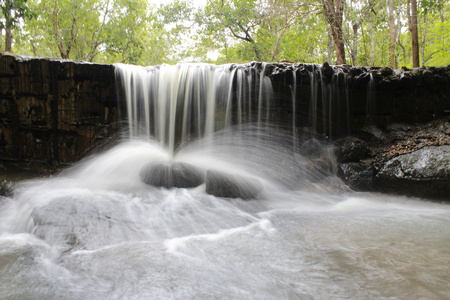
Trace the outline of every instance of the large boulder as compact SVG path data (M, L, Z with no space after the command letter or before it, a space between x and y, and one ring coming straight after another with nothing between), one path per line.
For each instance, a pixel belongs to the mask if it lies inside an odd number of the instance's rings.
M263 189L263 187L259 180L239 175L232 174L219 171L215 170L208 170L206 173L206 192L211 195L218 197L235 198L240 198L246 200L255 199L258 195Z
M376 180L385 191L409 195L428 197L441 197L450 199L450 145L445 145L441 146L428 146L416 151L398 156L390 159L381 167L376 176Z
M141 179L144 183L158 187L173 188L191 188L196 187L204 183L205 179L204 171L187 163L177 162L159 162L157 163L151 163L142 168L140 175Z

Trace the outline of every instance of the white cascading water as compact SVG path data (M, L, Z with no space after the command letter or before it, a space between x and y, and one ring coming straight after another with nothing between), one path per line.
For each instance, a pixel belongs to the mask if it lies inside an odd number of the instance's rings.
M51 177L18 182L11 197L0 197L0 299L450 299L448 267L450 263L450 206L413 198L392 196L376 193L358 193L348 190L333 175L317 173L308 166L308 159L292 152L292 137L280 134L266 122L270 105L270 83L263 73L264 67L250 70L236 66L182 65L145 68L119 65L117 73L127 99L121 99L127 108L128 134L123 141L105 151L92 155L71 168ZM258 178L265 188L254 200L219 198L206 193L204 184L194 188L160 188L142 183L140 176L141 168L149 163L168 160L186 162L205 170L212 168ZM327 149L316 148L309 151L317 155Z
M235 124L237 129L242 128L244 122L250 122L256 117L258 129L262 128L268 116L267 108L270 102L271 92L271 82L264 74L264 63L260 73L255 69L246 69L242 67L233 65L216 66L205 64L185 64L173 66L167 65L146 68L119 64L116 67L116 75L119 79L120 84L126 105L129 133L130 137L141 137L145 135L152 137L159 141L169 152L173 156L178 146L187 144L193 139L198 139L206 136L210 136L219 129L229 129Z
M324 79L323 70L313 65L312 70L308 72L310 79L310 105L308 121L314 133L319 132L329 137L333 137L333 131L339 126L338 132L344 133L350 133L350 115L349 98L348 75L344 73L342 69L334 68L334 73L331 77L330 83Z

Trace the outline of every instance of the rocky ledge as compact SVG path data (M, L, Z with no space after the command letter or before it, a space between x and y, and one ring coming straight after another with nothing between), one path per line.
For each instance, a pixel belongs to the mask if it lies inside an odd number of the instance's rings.
M403 124L395 124L382 128L373 126L364 128L354 137L347 138L338 142L335 151L338 162L338 176L344 180L352 189L362 191L381 191L391 193L450 201L450 116L424 124L409 125Z

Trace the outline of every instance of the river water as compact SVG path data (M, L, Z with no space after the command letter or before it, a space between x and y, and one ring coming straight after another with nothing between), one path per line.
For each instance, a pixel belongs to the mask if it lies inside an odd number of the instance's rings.
M13 197L0 199L0 299L448 299L450 295L450 209L448 205L417 199L373 193L359 193L348 191L332 176L320 183L314 183L305 176L296 188L287 183L290 175L280 171L270 178L252 162L247 165L264 181L264 191L257 199L249 200L219 198L206 194L204 185L191 189L177 188L169 189L153 187L140 182L139 171L147 162L166 160L170 155L155 142L134 139L118 144L105 152L94 155L72 168L52 177L18 182ZM180 155L179 159L204 167L225 165L234 168L232 161L237 155L227 156L228 150L213 151L216 155L211 158L203 145ZM264 164L271 164L266 156Z
M331 171L326 174L309 167L310 159L298 153L327 156L327 146L305 150L300 138L283 135L265 123L270 101L270 84L264 76L238 69L201 65L184 67L138 68L138 74L128 67L118 68L124 83L128 125L126 138L103 148L74 166L54 176L17 182L12 197L0 197L0 299L450 299L450 205L425 200L375 193L350 192ZM222 198L207 194L205 184L192 188L159 188L141 182L141 171L146 165L168 161L188 163L202 170L216 169L257 179L263 186L262 192L253 200Z

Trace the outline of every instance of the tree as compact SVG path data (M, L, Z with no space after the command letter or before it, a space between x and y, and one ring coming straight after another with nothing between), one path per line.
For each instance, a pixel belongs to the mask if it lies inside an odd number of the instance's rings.
M37 17L21 26L23 37L18 45L25 53L34 55L60 57L66 59L73 59L106 63L117 62L140 64L156 64L174 61L169 58L179 47L182 40L178 38L186 29L178 25L190 9L185 3L178 1L158 8L150 6L146 0L29 0L32 8L38 13Z
M395 69L396 65L395 54L396 34L395 17L394 12L394 8L395 0L389 0L389 16L390 34L389 55L390 67Z
M342 27L343 23L343 16L345 5L345 0L321 0L324 16L330 27L333 39L334 46L337 60L337 64L346 64L346 59L344 45L344 40Z
M361 8L361 2L356 3L350 2L350 5L347 5L347 18L348 22L351 22L353 32L352 45L350 45L350 42L346 39L348 46L351 50L350 49L350 53L352 60L352 65L358 65L358 31L366 18L371 13L375 14L374 4L375 0L368 0Z
M19 23L20 19L31 19L34 15L28 8L27 4L27 0L0 0L2 13L4 17L4 21L0 21L0 29L5 29L5 51L10 52L12 47L12 41L13 37L12 33L12 29L16 27Z
M418 67L420 66L419 55L419 41L418 37L417 14L417 0L407 0L407 8L408 26L411 33L412 56L413 66L414 67Z
M90 0L86 1L78 0L42 0L40 4L42 21L42 25L51 26L53 33L53 39L58 49L61 58L66 59L70 58L83 60L92 61L99 52L99 47L103 41L103 31L107 24L110 20L109 15L114 4L112 0Z
M420 0L420 13L423 17L423 21L421 25L421 41L420 45L422 65L431 64L436 64L441 65L450 64L450 43L449 41L450 23L448 19L450 13L449 8L449 4L445 5L443 0ZM447 22L445 20L447 16Z
M115 1L109 14L109 20L103 31L103 37L102 52L104 55L104 62L111 61L126 63L143 64L147 61L143 57L145 53L147 44L150 48L153 44L148 43L151 36L148 31L149 23L155 20L155 16L150 16L148 11L149 7L145 0L133 1L128 1Z
M208 3L205 8L204 13L200 15L199 23L207 27L209 34L213 34L218 28L221 32L224 29L235 38L250 44L257 60L262 61L262 55L255 39L256 31L261 22L260 18L258 18L256 6L257 2L256 0L245 1L241 0L208 0Z
M397 0L250 0L208 0L206 7L197 10L191 5L181 0L174 1L167 5L152 6L145 0L42 0L14 1L10 3L25 3L29 11L33 11L35 18L19 18L19 13L12 11L10 15L19 20L8 35L14 35L13 51L27 55L59 57L105 63L123 62L143 65L169 63L184 61L205 61L215 63L245 62L256 60L269 62L282 60L313 63L335 60L339 64L346 63L346 56L350 57L353 64L388 66L396 67L400 64L409 67L413 51L411 33L407 29L412 26L411 1ZM450 4L443 0L416 0L418 42L421 65L437 65L450 64ZM0 19L4 30L6 18ZM212 58L209 53L219 54L217 58ZM0 0L3 9L7 0ZM195 36L194 44L190 38L193 32Z
M279 1L271 0L259 1L258 11L259 11L258 17L260 21L260 27L258 28L257 35L266 46L265 48L268 49L267 57L270 57L270 61L275 61L279 55L280 44L286 33L288 33L295 24L302 24L303 22L302 17L313 13L314 9L308 2L304 2L292 0L283 0Z

